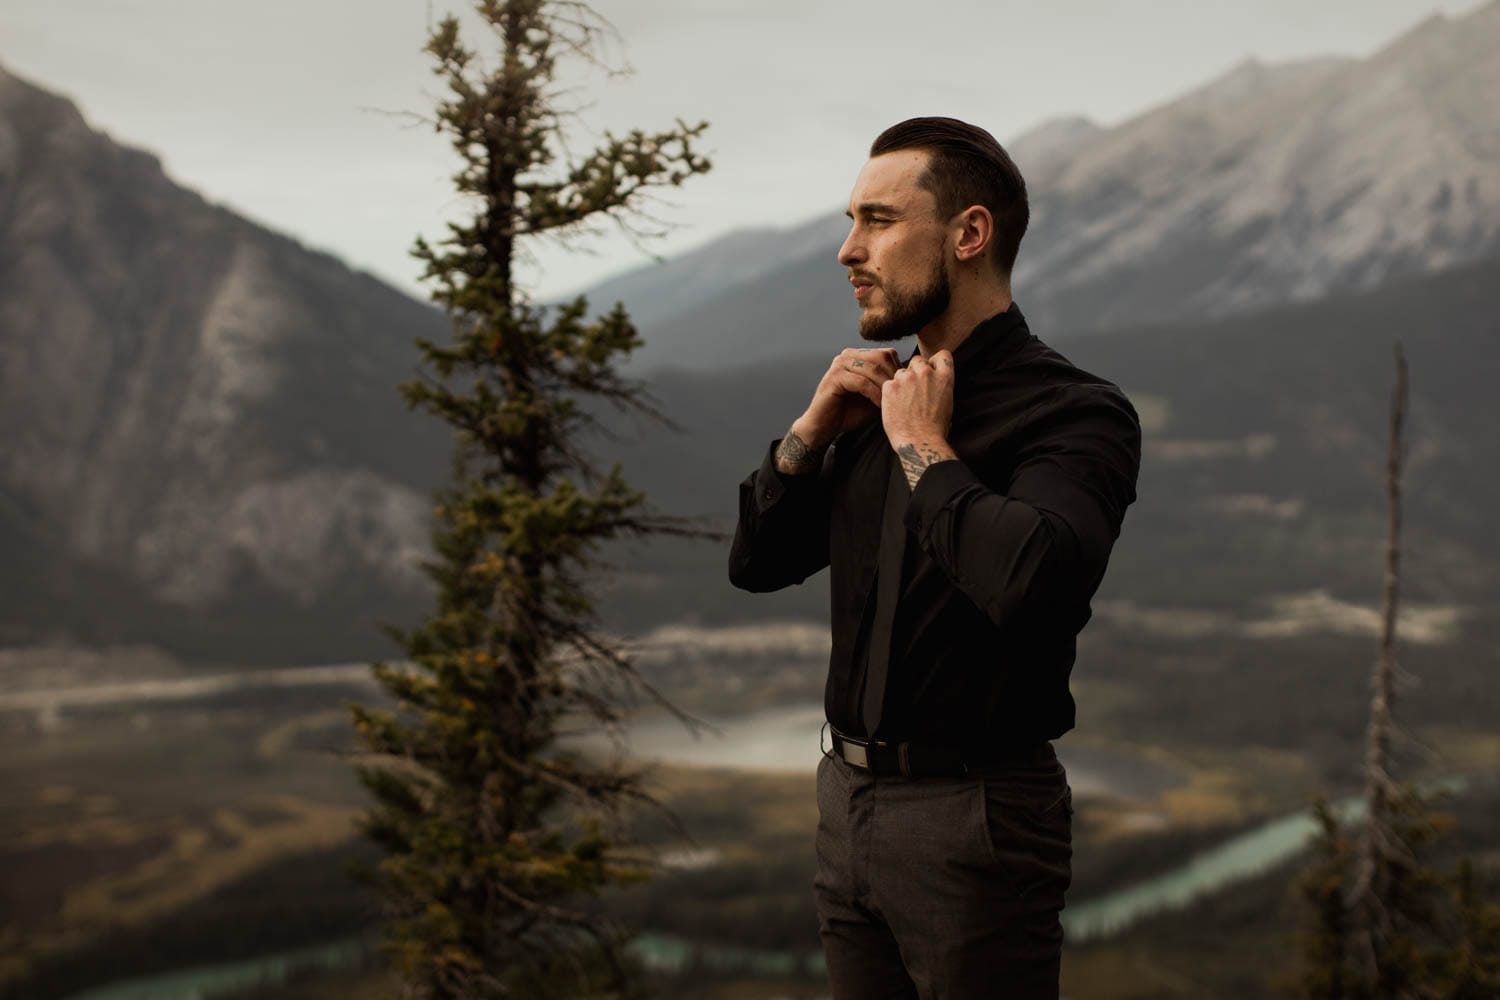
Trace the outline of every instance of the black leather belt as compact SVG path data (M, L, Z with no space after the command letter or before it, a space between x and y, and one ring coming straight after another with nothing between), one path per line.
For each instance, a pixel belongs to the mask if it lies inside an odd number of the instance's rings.
M1003 764L1042 763L1056 758L1051 743L1044 741L1023 744L997 745L987 749L965 751L957 748L909 741L900 742L865 739L847 736L830 726L834 754L851 765L878 775L927 776L962 776L975 769Z

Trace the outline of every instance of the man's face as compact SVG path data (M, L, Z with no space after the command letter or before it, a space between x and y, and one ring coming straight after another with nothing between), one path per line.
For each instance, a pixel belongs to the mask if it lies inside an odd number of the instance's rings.
M838 261L847 268L861 310L860 333L868 341L893 341L915 334L947 310L950 294L944 221L938 218L935 195L917 184L927 166L927 150L900 150L871 158L860 172L851 195L848 213L854 224L839 252Z

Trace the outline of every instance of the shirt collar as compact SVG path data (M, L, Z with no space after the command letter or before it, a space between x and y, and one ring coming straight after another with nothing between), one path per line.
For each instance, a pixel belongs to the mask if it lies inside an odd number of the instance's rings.
M963 379L966 372L986 370L998 366L1004 359L1029 338L1029 330L1019 307L1013 300L1008 309L981 321L953 352L956 379ZM901 365L905 367L921 350L917 345Z

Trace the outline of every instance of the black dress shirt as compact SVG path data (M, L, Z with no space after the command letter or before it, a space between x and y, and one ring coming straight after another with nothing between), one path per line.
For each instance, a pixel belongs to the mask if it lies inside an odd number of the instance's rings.
M866 733L861 704L875 597L883 504L894 454L879 418L834 440L818 474L786 475L775 469L776 440L739 490L739 521L729 560L729 579L741 589L763 593L799 583L828 565L830 572L832 648L824 702L828 721L845 734L957 746L977 754L998 745L1054 739L1073 727L1076 709L1068 687L1076 646L1128 505L1134 500L1141 441L1137 413L1118 387L1073 365L1030 333L1015 304L980 324L954 351L954 413L948 441L958 458L931 464L910 493L902 581L892 633L889 674L879 732Z

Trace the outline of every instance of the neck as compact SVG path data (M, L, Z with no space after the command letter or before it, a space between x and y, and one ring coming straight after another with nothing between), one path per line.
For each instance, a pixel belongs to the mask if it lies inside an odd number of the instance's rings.
M921 356L925 359L942 350L954 351L983 321L1007 310L1012 302L1010 288L1004 286L990 285L972 289L961 296L956 288L948 309L940 316L918 333L917 338Z

